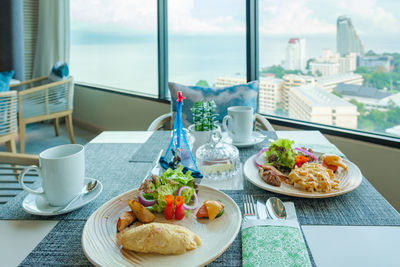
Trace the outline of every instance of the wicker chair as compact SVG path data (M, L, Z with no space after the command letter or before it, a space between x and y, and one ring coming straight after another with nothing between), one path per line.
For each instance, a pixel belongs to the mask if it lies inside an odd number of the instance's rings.
M19 87L27 87L30 89L23 90L18 92L18 116L19 124L20 146L20 152L24 154L25 146L25 133L27 124L52 119L54 120L54 124L56 136L59 136L59 118L65 117L66 121L66 126L70 137L71 143L75 143L72 121L74 85L73 84L73 77L70 77L64 80L53 82L49 82L48 77L41 77L10 86L13 90Z
M39 166L39 157L36 155L21 154L17 153L4 152L0 152L0 205L5 203L23 191L18 182L18 176L25 166L31 165L35 165ZM25 179L25 183L33 184L37 179L37 173L28 173Z
M172 126L171 125L172 117L172 113L167 113L160 116L153 121L148 128L147 131L170 130L171 130ZM261 115L257 113L256 112L256 117L255 121L254 130L260 130L275 131L271 124L269 123L267 119Z
M7 151L16 153L16 144L15 139L17 135L18 128L17 123L17 94L14 90L9 92L4 92L0 93L0 141L1 143L5 142Z

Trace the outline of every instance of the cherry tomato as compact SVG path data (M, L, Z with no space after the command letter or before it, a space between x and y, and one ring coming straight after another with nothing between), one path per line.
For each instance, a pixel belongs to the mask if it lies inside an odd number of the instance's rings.
M183 208L184 201L184 197L182 196L177 196L175 200L175 219L179 220L183 219L183 218L185 214L184 207Z
M174 206L173 204L174 200L174 196L172 195L164 195L164 198L167 204L164 210L164 215L167 220L173 219L174 215Z

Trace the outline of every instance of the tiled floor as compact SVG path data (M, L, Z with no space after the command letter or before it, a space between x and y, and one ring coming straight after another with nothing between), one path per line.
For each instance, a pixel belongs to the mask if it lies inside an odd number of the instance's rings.
M60 136L55 136L53 124L49 122L38 123L27 125L26 136L25 153L30 154L38 154L44 150L51 147L64 144L69 144L70 140L64 123L60 124ZM15 177L10 170L5 170L6 165L0 163L0 204L4 204L22 190ZM76 143L82 144L84 145L94 138L97 134L81 129L75 126L74 129ZM38 179L34 176L30 176L25 179L27 183L32 183ZM5 145L0 143L0 151L6 151ZM17 149L19 152L19 140L17 140Z
M30 154L38 154L42 151L48 148L59 145L65 144L69 144L70 140L64 123L60 123L60 136L56 137L54 129L53 124L49 122L42 123L36 123L27 125L26 134L25 153ZM86 144L97 135L97 134L84 130L74 126L75 142L81 144ZM5 151L5 145L0 143L0 151ZM17 140L17 149L19 152L19 140Z

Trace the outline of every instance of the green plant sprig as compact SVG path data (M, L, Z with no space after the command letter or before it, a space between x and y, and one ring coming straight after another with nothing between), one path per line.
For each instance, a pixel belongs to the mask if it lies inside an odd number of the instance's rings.
M204 101L204 99L200 100L202 101L195 102L192 108L191 109L193 116L193 121L195 126L195 130L198 131L208 131L213 130L217 128L216 121L217 114L215 114L215 111L216 105L214 101Z

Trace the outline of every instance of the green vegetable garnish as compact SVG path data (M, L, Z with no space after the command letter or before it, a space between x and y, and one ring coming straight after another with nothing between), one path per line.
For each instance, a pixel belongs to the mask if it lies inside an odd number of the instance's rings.
M194 180L191 175L191 173L189 170L185 175L182 171L184 166L179 166L176 170L170 169L166 170L160 177L156 179L152 179L151 181L147 180L146 188L150 189L151 193L143 193L143 197L149 200L157 200L153 206L147 208L151 211L160 213L165 209L166 203L164 199L164 195L176 195L177 190L182 186L187 186L191 189L184 189L181 194L185 199L184 203L188 204L190 201L194 192L195 192L194 185Z
M293 167L295 163L295 152L292 146L295 142L288 139L277 139L276 141L270 144L269 148L266 152L267 161L273 165L276 163L281 167L284 167L293 168Z

